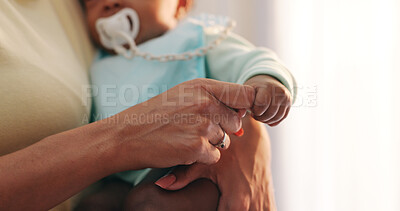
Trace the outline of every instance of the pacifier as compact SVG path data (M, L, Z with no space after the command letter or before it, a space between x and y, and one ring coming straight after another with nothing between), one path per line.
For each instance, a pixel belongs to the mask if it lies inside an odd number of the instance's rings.
M96 23L96 29L100 37L100 41L102 45L106 48L110 50L115 50L116 47L120 47L125 45L129 43L126 38L120 36L123 34L128 37L134 41L138 35L140 28L140 22L139 17L136 11L130 8L124 8L117 13L109 17L103 18L98 19Z

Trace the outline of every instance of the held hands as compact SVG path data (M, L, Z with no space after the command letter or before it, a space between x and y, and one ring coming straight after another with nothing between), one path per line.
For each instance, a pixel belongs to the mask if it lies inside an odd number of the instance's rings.
M166 92L120 113L110 118L102 120L103 123L116 122L117 126L111 125L111 131L115 134L118 147L115 155L123 164L122 169L116 167L118 171L146 168L160 168L197 163L211 164L215 163L220 159L221 153L216 147L224 138L224 131L228 134L238 133L242 126L242 120L246 110L251 110L253 117L257 120L276 127L288 114L292 100L289 91L278 81L270 76L260 75L250 79L243 85L228 83L207 79L197 79L177 85ZM229 148L230 140L228 135L224 149Z
M250 110L254 119L275 126L285 119L289 111L292 99L288 90L278 81L270 76L261 75L252 78L243 85L234 84L205 79L197 79L183 83L156 97L116 115L117 127L112 127L117 137L116 142L119 146L114 153L115 163L123 164L116 170L120 171L147 168L161 168L182 165L192 165L177 171L169 176L158 181L158 185L166 189L175 190L182 188L195 179L201 177L209 178L217 183L223 194L219 210L229 210L230 206L248 209L268 207L273 205L273 196L269 168L269 157L261 157L269 154L268 142L266 133L260 137L255 137L256 141L245 142L249 139L248 135L259 135L260 131L251 131L257 124L252 119L252 126L244 136L233 144L232 150L222 152L225 157L218 163L222 153L216 146L224 138L224 131L229 134L237 133L242 126L242 119L246 110ZM232 184L242 184L239 193L231 190ZM253 181L255 175L265 175L257 181ZM239 204L230 204L230 198L235 198ZM236 162L230 158L250 158ZM136 121L137 115L143 116L144 120ZM229 147L230 141L228 136L225 149ZM231 175L223 175L227 172L238 171ZM126 121L126 117L132 117L132 121ZM202 164L215 164L210 167Z
M276 79L270 76L266 75L259 75L249 79L245 84L250 86L254 88L256 93L255 98L254 104L251 110L253 118L270 126L276 126L282 122L288 115L291 107L292 101L292 97L288 89Z
M250 109L254 101L254 88L247 86L204 79L196 79L178 85L164 93L114 116L113 119L103 120L105 122L115 120L118 124L117 131L118 142L122 143L117 152L120 156L116 155L124 165L122 170L128 170L146 168L161 168L179 165L189 165L195 163L214 164L221 158L220 150L216 147L224 138L224 131L228 134L232 134L240 130L245 110ZM229 147L230 140L227 135L225 149Z

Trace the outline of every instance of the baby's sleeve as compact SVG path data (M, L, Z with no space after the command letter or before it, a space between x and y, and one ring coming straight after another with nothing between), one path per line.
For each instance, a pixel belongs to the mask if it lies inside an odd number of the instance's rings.
M207 65L207 77L218 80L223 81L242 84L252 77L258 75L268 75L274 77L287 87L294 99L297 92L295 79L290 72L282 63L274 52L266 48L255 47L255 46L243 38L235 34L231 33L226 40L222 41L220 45L207 53L206 59ZM218 35L206 32L206 44L210 43L217 39Z

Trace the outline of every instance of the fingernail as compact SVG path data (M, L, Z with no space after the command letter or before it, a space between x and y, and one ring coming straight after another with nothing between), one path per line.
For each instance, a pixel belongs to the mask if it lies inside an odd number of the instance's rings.
M244 129L242 128L237 132L233 134L236 135L238 137L240 137L244 135Z
M168 174L161 178L157 181L156 180L155 184L162 188L167 188L173 184L176 180L176 176L173 174Z
M238 112L239 116L242 118L244 118L246 115L248 111L245 109L240 109Z

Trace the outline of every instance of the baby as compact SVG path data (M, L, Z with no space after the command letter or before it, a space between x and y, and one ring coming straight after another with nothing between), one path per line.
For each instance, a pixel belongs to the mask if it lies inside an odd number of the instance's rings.
M258 48L239 36L230 32L233 22L225 18L204 15L193 18L185 18L192 5L192 0L84 0L88 24L91 36L100 49L91 69L92 84L100 89L94 95L95 118L105 118L120 112L134 105L145 101L180 83L197 78L208 78L216 80L253 86L256 90L256 96L254 106L251 110L251 114L255 119L273 126L278 125L287 115L295 94L295 81L291 74L281 63L274 53L264 48ZM124 180L134 185L138 184L146 175L149 170L123 172L117 175Z

